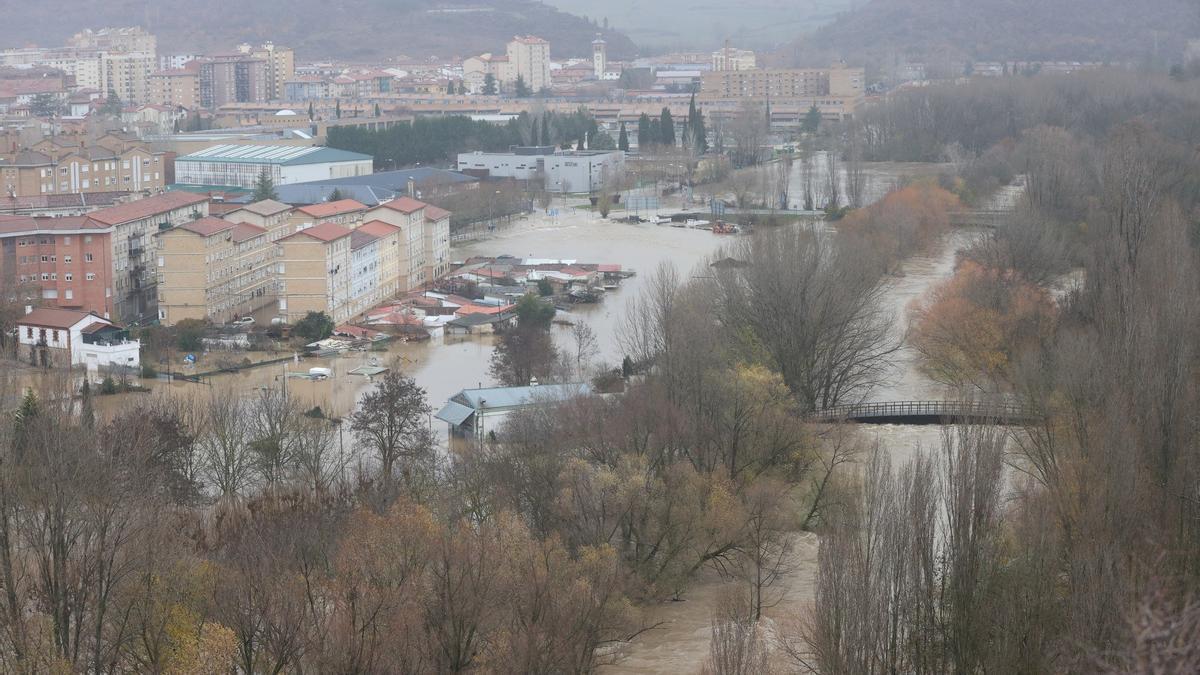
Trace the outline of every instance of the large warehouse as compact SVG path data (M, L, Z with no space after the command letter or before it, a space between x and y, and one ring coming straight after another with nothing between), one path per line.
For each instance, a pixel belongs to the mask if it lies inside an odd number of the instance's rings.
M373 158L368 155L319 146L217 145L176 159L175 168L176 184L253 188L263 168L267 169L276 185L282 185L371 174L373 170Z

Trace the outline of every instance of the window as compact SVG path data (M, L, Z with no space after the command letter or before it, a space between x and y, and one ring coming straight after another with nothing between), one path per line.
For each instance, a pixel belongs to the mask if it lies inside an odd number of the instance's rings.
M81 173L88 173L89 171L89 165L87 164L83 164L80 169Z
M72 281L73 279L73 273L69 272L65 272L67 273L64 273L64 280L67 281Z
M65 298L69 300L74 298L73 297L73 290L68 288L65 292Z
M85 253L85 262L89 263L93 262L94 258L92 253Z
M41 276L41 280L44 281L48 281L49 279L49 274L47 273L42 273Z
M55 271L54 273L50 273L50 280L52 280L57 281L57 274Z
M84 243L91 243L92 241L92 236L90 235L85 235L84 238Z
M49 261L49 256L45 255L41 255L43 256L40 256L40 261L43 263L48 263Z
M71 264L72 262L72 256L68 255L64 255L63 262L66 264Z
M33 339L33 328L27 326L26 333L27 338Z
M95 280L96 276L95 273L90 272L86 274L86 279L87 281L91 281Z
M52 339L54 342L58 342L59 338L59 331L57 330L53 330L52 333Z

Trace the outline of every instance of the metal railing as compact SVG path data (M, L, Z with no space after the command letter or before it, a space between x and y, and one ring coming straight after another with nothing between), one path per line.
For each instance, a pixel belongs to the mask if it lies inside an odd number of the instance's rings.
M963 419L1002 422L1032 422L1041 419L1041 413L1031 407L1009 403L966 401L897 401L893 402L873 402L836 406L811 413L812 418L819 421L868 421L874 419L929 419L950 420Z

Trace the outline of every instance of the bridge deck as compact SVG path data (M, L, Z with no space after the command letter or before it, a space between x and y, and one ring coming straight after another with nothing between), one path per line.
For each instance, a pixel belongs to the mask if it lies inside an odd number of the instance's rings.
M877 402L838 406L818 411L812 414L812 420L823 422L852 422L868 424L899 424L918 425L973 424L1024 425L1038 422L1041 418L1037 411L1024 406L1000 403L942 401L898 401L894 402Z

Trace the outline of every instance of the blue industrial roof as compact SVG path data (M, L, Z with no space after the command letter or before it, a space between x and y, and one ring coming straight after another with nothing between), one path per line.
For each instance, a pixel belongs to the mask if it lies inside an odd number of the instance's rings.
M415 168L372 173L368 175L319 180L303 183L299 185L329 185L333 186L352 185L360 185L393 190L399 192L407 191L407 183L411 180L418 185L432 183L459 183L478 182L477 178L452 170L430 167L417 167Z
M450 400L435 416L439 419L456 426L459 426L475 412L472 408Z
M338 185L322 183L295 183L275 186L279 201L295 206L302 206L326 202L336 188L344 198L352 199L368 206L374 206L399 196L398 192L387 189L355 184L345 185Z
M274 164L286 166L348 161L368 161L374 159L369 155L320 146L288 146L220 144L177 158L176 162L183 161L216 162L261 164Z

